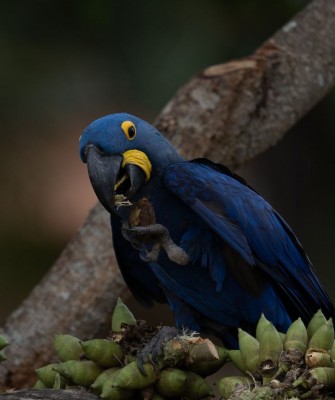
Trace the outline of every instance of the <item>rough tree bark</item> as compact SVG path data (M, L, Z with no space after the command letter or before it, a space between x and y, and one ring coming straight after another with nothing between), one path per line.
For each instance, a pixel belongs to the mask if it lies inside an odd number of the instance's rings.
M234 167L241 165L277 142L297 120L301 117L329 91L335 82L335 2L331 0L314 0L249 57L210 67L198 74L174 96L158 117L155 125L167 135L186 157L206 156ZM52 359L52 334L63 332L74 334L84 339L98 335L105 331L115 300L125 289L112 249L108 215L101 207L97 206L92 211L78 234L68 245L50 271L18 309L10 315L1 332L7 336L12 345L5 351L9 360L0 366L0 382L2 389L26 387L35 380L33 370Z
M28 389L12 392L0 393L0 399L5 400L53 400L96 400L101 399L95 395L84 390L74 390L76 389L68 390L59 390L47 389L41 390Z

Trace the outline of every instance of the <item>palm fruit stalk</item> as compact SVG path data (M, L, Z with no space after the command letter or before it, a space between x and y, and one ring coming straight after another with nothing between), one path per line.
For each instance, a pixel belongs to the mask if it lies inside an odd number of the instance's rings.
M266 320L263 315L260 319L257 334L259 340L259 370L263 376L257 375L257 371L253 372L253 385L233 384L233 391L229 389L229 385L224 385L225 380L230 381L228 376L219 385L221 395L232 400L247 400L274 399L279 400L294 399L326 399L329 392L335 390L335 364L332 358L335 354L334 331L332 320L327 321L321 311L318 311L306 328L300 318L293 322L286 333L283 345L279 334L271 323ZM242 359L244 347L240 346L240 350L232 350L228 352L232 361L244 372L249 370L241 361L246 361L245 353ZM244 333L242 339L246 338L255 346L254 342ZM240 330L240 335L244 332ZM240 345L244 343L240 340Z
M143 321L136 321L128 309L120 300L117 305L113 328L120 330L112 335L114 341L107 339L95 339L82 342L70 335L59 335L55 337L55 346L60 359L65 361L60 364L53 364L37 370L39 380L35 387L62 388L66 385L74 385L86 387L106 400L134 399L155 400L173 399L201 400L213 396L212 388L204 378L217 370L230 359L247 377L227 377L220 380L219 389L221 395L230 400L263 400L272 398L277 400L296 399L324 399L328 392L335 389L335 366L332 357L335 353L333 324L331 319L327 321L320 311L312 318L307 330L300 318L293 322L286 333L284 338L262 314L256 330L256 338L241 329L238 330L239 350L228 350L223 347L216 346L208 339L203 339L191 333L172 339L165 344L162 357L155 366L151 363L144 363L145 375L139 370L136 354L153 336L158 329L148 325ZM69 356L76 360L68 360Z

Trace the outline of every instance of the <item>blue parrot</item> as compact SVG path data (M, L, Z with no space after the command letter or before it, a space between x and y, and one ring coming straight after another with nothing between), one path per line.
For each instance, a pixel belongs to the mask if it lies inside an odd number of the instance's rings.
M87 164L89 177L97 196L102 204L111 215L114 248L119 266L125 281L134 295L143 305L150 306L155 301L168 303L174 315L176 326L197 331L209 331L218 336L229 348L237 347L237 328L240 327L252 333L262 312L281 331L285 332L293 320L301 316L306 323L320 307L327 317L334 317L334 307L316 275L311 263L297 238L282 217L254 190L240 177L224 166L202 158L189 161L182 158L168 140L150 124L124 112L103 117L88 125L80 139L80 157Z

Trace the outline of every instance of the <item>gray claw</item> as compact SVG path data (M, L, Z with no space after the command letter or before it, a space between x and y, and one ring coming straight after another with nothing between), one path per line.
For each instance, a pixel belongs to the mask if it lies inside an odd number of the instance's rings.
M155 364L159 356L162 355L164 347L167 341L172 339L177 336L181 335L181 331L174 327L163 326L155 336L145 346L137 355L137 364L143 375L147 375L146 374L142 365L150 360L150 361Z

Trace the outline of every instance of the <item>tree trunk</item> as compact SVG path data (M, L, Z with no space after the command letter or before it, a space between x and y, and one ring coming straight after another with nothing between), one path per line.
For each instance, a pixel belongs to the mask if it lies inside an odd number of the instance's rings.
M233 167L239 166L276 143L300 118L330 90L335 81L335 2L331 0L314 0L264 44L253 54L246 58L207 68L192 79L174 96L157 118L156 126L165 133L186 157L205 156ZM6 351L8 360L0 366L0 380L3 389L27 387L35 380L34 369L48 362L53 356L51 342L53 333L70 333L84 339L106 333L108 323L116 298L125 291L125 285L120 275L112 248L108 214L98 205L91 212L77 235L67 246L50 271L18 309L11 314L1 332L8 338L11 344Z

